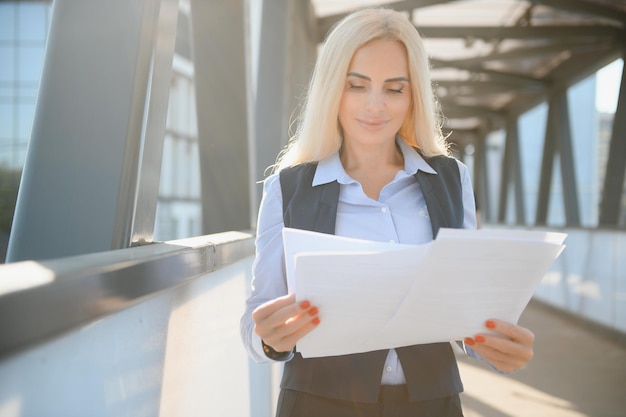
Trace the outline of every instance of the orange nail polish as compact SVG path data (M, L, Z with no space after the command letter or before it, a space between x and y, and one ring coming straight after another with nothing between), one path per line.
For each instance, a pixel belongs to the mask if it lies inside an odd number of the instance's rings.
M319 311L317 307L312 307L314 308L311 308L308 312L309 315L312 316L316 316L319 312Z
M473 339L468 337L467 336L464 340L464 343L470 346L473 346L475 343Z
M495 322L491 320L487 320L485 324L487 328L494 329L496 327L496 323Z
M310 308L310 302L308 301L302 301L300 304L300 308L304 310Z
M312 322L314 325L318 325L320 322L320 321L319 317L315 317L312 321Z
M478 343L483 343L485 342L485 338L483 336L479 335L474 338L474 340Z

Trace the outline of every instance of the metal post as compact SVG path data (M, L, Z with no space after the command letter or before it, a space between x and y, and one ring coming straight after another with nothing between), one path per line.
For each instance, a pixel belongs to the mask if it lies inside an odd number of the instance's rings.
M505 141L501 166L501 178L499 196L498 216L497 219L498 223L505 223L506 219L509 186L511 175L510 167L511 161L511 140L507 133Z
M477 138L475 142L474 175L474 187L477 206L480 212L483 222L492 220L491 205L488 181L488 176L486 136L485 132L481 130L477 132Z
M146 176L157 176L160 169L160 144L164 131L163 106L151 100L163 100L169 88L169 74L173 45L168 37L175 33L178 2L174 0L107 1L87 0L81 1L55 0L33 128L19 193L7 257L8 261L52 258L129 247L134 230L144 237L149 236L157 201L153 185Z
M563 90L555 99L557 119L556 122L557 129L558 147L560 159L561 175L563 190L563 199L566 217L566 225L570 227L576 226L580 226L580 215L578 193L578 189L574 160L567 95L567 91Z
M618 102L614 118L610 147L603 188L600 211L599 222L600 226L617 226L619 222L623 199L623 194L626 166L626 72L623 68Z
M538 197L537 202L536 219L535 221L536 225L546 225L548 212L550 192L552 183L553 167L557 139L556 138L555 130L557 114L553 96L549 101L548 116L544 138L544 142Z
M510 140L510 160L513 178L515 201L516 224L523 225L526 223L525 197L523 183L521 157L519 143L519 138L517 118L509 118L507 121L507 141Z
M191 12L194 67L198 121L198 133L203 213L203 234L235 230L248 229L250 225L249 165L246 65L245 52L244 3L240 1L218 0L213 1L191 0Z
M263 4L259 48L258 68L254 109L256 157L255 161L256 169L253 180L257 182L265 178L268 168L276 162L276 158L281 149L286 145L290 137L290 127L295 127L299 101L303 96L306 89L316 54L317 22L310 2L300 1L296 2L285 0L264 0ZM255 194L256 204L260 202L261 186L257 185Z
M522 179L521 164L519 146L519 139L517 122L516 118L508 117L506 123L506 141L503 161L502 162L502 179L500 191L500 203L499 208L498 221L502 223L505 221L507 205L509 185L513 184L514 188L515 206L515 223L521 225L525 224L525 204L523 184Z

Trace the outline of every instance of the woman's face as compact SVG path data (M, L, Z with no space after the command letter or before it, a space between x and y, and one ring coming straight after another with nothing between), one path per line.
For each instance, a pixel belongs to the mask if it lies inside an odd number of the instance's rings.
M379 145L393 141L404 121L411 104L411 92L406 51L402 42L381 39L372 41L357 49L350 63L345 85L340 104L338 118L343 130L345 144L352 145Z

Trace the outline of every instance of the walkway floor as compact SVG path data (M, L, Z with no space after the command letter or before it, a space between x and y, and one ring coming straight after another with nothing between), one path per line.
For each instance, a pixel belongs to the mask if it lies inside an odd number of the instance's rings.
M466 417L626 417L626 347L590 331L538 304L530 303L519 323L535 332L535 356L527 367L508 376L496 374L480 361L469 358L459 358L459 364L465 388L462 398Z

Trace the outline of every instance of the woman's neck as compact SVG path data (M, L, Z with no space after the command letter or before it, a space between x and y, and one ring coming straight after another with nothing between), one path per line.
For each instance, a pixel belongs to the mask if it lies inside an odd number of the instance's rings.
M404 160L402 152L397 144L394 142L389 145L381 146L364 147L344 146L340 151L340 158L345 171L354 179L360 183L366 195L374 200L378 200L380 191L383 187L394 179L398 171L404 168Z

